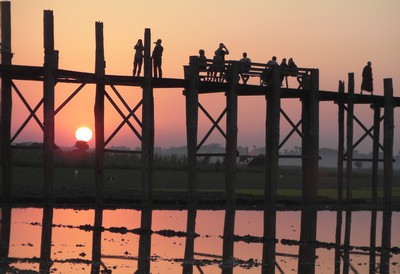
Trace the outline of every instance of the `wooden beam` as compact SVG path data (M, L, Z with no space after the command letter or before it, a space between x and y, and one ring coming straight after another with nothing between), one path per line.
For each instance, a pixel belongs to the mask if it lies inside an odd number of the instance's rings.
M378 172L379 159L379 155L380 127L380 115L381 117L380 111L380 107L373 105L374 114L373 135L373 148L372 169L372 202L376 205L378 197Z
M267 106L266 129L266 161L265 165L266 171L266 176L264 196L265 204L268 206L274 206L276 201L277 189L277 183L279 180L278 168L279 164L279 147L280 125L280 106L281 102L280 93L281 95L280 72L279 67L273 67L273 79L272 90L266 94Z
M148 204L152 202L153 180L154 145L154 103L152 81L152 66L150 54L151 36L150 29L145 29L144 46L145 46L144 57L144 84L143 88L142 125L142 192L142 199L143 203Z
M54 51L54 25L53 12L49 10L44 10L44 50L45 54L44 61L43 98L44 124L44 176L43 200L46 205L51 203L53 198L54 162L55 130L55 118L54 120L55 113L54 108L56 76L56 71L58 67L58 51Z
M353 137L354 131L353 126L354 122L354 73L348 73L348 86L347 109L347 118L346 151L347 158L346 165L346 201L349 206L352 199L352 175L353 153Z
M185 67L185 79L189 81L189 85L188 90L185 91L186 109L186 127L187 139L188 161L189 182L188 189L188 199L190 203L196 203L197 195L197 145L198 123L198 87L199 83L198 72L198 56L191 56L189 62L189 66Z
M238 68L239 64L238 62L232 62L228 83L229 83L229 88L226 93L227 116L226 125L226 148L225 171L226 195L228 204L234 203L235 197L236 173L237 146L237 141L238 127L237 123L238 115L238 99L237 88L239 80Z
M11 85L12 81L9 73L1 73L0 108L1 112L0 121L0 150L1 156L0 160L1 164L1 184L2 186L1 190L2 194L1 196L3 204L11 201L12 168L11 134L12 95L11 92L12 90ZM11 51L11 23L10 2L1 2L0 8L1 16L1 65L11 65L12 54Z
M95 144L96 148L95 157L95 181L96 187L95 196L96 202L99 206L103 204L104 178L104 104L105 82L104 75L105 77L105 66L104 47L103 26L103 22L95 22L96 52L95 68L96 84L96 90L94 111L95 121Z
M344 156L344 134L345 130L344 121L344 105L343 101L339 101L337 102L338 108L338 149L337 170L338 168L337 175L337 188L338 186L337 195L337 200L339 205L341 205L343 201L343 178ZM344 94L344 82L340 80L339 84L339 88L338 90L339 94Z

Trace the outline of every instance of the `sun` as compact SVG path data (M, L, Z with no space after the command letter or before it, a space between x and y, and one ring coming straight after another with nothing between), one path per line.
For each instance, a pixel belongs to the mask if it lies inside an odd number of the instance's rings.
M75 133L76 139L79 141L83 141L87 142L91 140L93 134L91 129L87 127L81 127L77 129Z

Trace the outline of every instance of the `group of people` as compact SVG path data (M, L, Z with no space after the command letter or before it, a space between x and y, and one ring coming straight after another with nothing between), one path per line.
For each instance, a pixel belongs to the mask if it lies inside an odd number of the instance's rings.
M218 48L215 50L212 64L208 67L204 49L199 50L199 71L207 71L207 78L210 80L219 81L223 81L225 74L225 56L229 54L229 51L224 43L220 43ZM267 85L271 83L272 77L272 68L279 65L282 71L280 76L281 84L286 76L295 76L297 73L297 66L292 58L287 59L283 58L280 64L278 64L276 56L273 56L271 60L268 61L264 70L261 74L261 84ZM153 62L153 74L154 78L162 78L162 57L163 51L162 40L158 39L151 55ZM368 61L362 72L361 95L364 91L373 93L373 86L372 65L370 61ZM140 76L143 59L144 46L141 38L137 42L134 48L135 51L133 69L133 76ZM240 60L240 74L244 83L248 82L249 76L247 73L251 70L251 60L244 51Z
M153 50L152 54L153 64L153 68L154 78L162 78L162 62L163 46L161 45L162 41L163 40L159 39L154 43L156 44ZM143 44L142 39L139 39L134 47L135 53L134 57L133 72L133 76L137 76L139 77L141 73L141 69L143 61L143 56L144 48Z

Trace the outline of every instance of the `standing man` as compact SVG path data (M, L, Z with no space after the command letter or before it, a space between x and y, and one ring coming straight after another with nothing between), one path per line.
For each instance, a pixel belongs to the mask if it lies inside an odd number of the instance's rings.
M156 45L152 53L153 64L154 78L162 78L162 67L161 69L162 62L162 58L163 48L161 45L162 41L163 40L159 39L155 42Z
M223 60L224 62L225 60L225 55L228 55L229 53L229 51L226 46L222 43L220 43L218 48L215 52L215 54L217 54L221 56Z
M373 80L371 63L369 60L367 64L364 68L362 74L361 93L361 95L363 91L366 91L371 92L371 96L373 92Z
M144 47L142 41L142 39L138 39L138 40L135 46L134 45L135 52L134 59L134 63L133 76L136 76L136 71L138 77L140 76L142 64L143 62L143 55Z

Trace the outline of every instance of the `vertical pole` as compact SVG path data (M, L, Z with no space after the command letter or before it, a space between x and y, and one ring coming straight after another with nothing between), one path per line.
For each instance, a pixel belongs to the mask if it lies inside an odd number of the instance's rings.
M354 73L348 73L348 84L347 117L347 137L346 142L347 152L346 171L346 214L344 242L343 271L344 274L349 273L350 263L349 259L350 245L350 239L351 225L352 213L350 208L352 197L352 172L353 150L353 136L354 102Z
M237 87L239 79L238 70L238 62L232 62L231 69L229 77L229 89L226 94L227 112L227 117L226 130L227 134L226 145L226 158L225 162L226 164L225 173L226 187L227 203L229 204L234 203L235 195L236 173L237 145L237 139L238 129L237 125L238 113L238 100Z
M266 170L265 193L264 192L265 204L268 206L274 206L276 201L277 183L279 179L278 169L279 165L279 145L280 109L281 101L280 94L281 96L280 79L280 71L278 67L273 67L273 83L272 90L268 92L266 96L267 104L266 133Z
M343 201L343 180L344 148L344 114L345 110L344 108L344 104L342 100L339 100L337 104L338 104L338 149L337 170L338 168L337 175L337 185L338 189L337 196L338 204L341 205ZM340 95L344 95L344 82L340 80L339 85L339 90L338 90Z
M315 69L311 71L310 91L304 93L302 101L302 123L303 127L302 148L302 164L303 178L302 189L303 205L313 205L317 198L318 167L319 153L319 101L318 97L319 85L319 71Z
M1 214L0 231L0 270L3 266L8 267L7 260L9 255L10 243L11 221L11 211L12 213L11 207L6 205L6 206L0 209Z
M338 104L338 142L337 177L337 185L338 189L337 196L337 200L339 207L336 218L336 228L335 241L336 245L335 252L335 274L340 274L341 256L341 250L340 250L342 234L342 222L343 216L341 207L343 200L343 168L344 160L343 162L344 150L344 104L342 100L339 100L337 104ZM340 81L338 90L340 95L344 95L344 82Z
M103 209L100 207L96 207L95 210L95 216L93 233L92 240L92 260L91 273L102 273L100 272L101 260L101 249L102 233Z
M95 119L95 136L96 156L95 174L96 192L95 196L96 202L99 205L103 204L104 171L104 101L105 85L104 81L105 71L104 40L103 33L103 22L96 22L95 24L96 52L95 68L96 84L96 90L94 111Z
M347 150L346 155L347 153L346 170L346 201L348 205L351 203L352 197L352 173L353 151L353 134L354 112L354 73L348 73L348 90L347 113L347 137L346 142Z
M142 199L144 203L151 203L152 197L153 166L154 152L154 104L153 91L151 79L152 75L152 67L150 53L151 38L150 29L145 29L145 35L144 39L145 43L144 60L144 79L143 94L142 117L142 185L143 195Z
M392 214L391 210L392 202L393 166L393 149L394 127L394 114L393 91L393 86L392 79L384 79L384 141L383 139L384 147L384 206L383 215L382 238L382 248L380 266L380 273L390 273L389 269L390 263L391 233Z
M392 79L384 79L384 141L383 139L384 147L384 200L386 206L391 206L392 202L392 195L393 173L393 149L394 127L394 115L393 92L393 88Z
M1 115L0 118L0 132L1 136L0 143L1 158L0 159L2 172L1 173L1 177L2 193L1 197L3 203L7 203L11 201L12 166L11 139L11 119L12 111L11 78L8 73L4 72L1 77L0 104ZM1 57L1 65L11 65L12 54L11 51L11 23L10 2L1 2Z
M152 210L146 209L142 210L141 221L141 232L139 240L138 264L136 274L145 274L150 273L151 240L152 230L151 232L152 224Z
M54 148L55 142L54 137L55 125L54 100L55 96L56 72L58 65L58 51L54 51L54 26L53 11L45 10L44 13L44 48L45 52L44 63L44 77L43 81L44 91L43 95L44 103L44 182L44 195L43 199L45 204L51 203L53 196L53 186L54 164Z
M267 92L266 98L267 102L266 133L266 172L264 196L265 205L269 207L274 207L276 202L278 176L279 160L279 136L280 118L281 92L280 71L278 67L273 67L273 81L272 90ZM275 261L276 248L274 239L276 239L276 225L271 225L276 223L276 209L264 210L264 223L263 234L264 238L268 239L267 243L263 245L263 255L262 253L263 266L262 273L274 273L276 259Z
M184 91L186 102L186 119L187 141L189 173L189 178L188 197L190 203L195 203L197 198L197 143L198 121L198 80L199 82L198 73L198 56L190 56L189 67L185 67L185 79L189 81L189 89Z
M379 151L380 129L380 107L376 105L373 105L374 114L373 135L373 152L372 173L372 202L375 206L377 202L378 191L377 189L378 187L378 173L379 155Z

